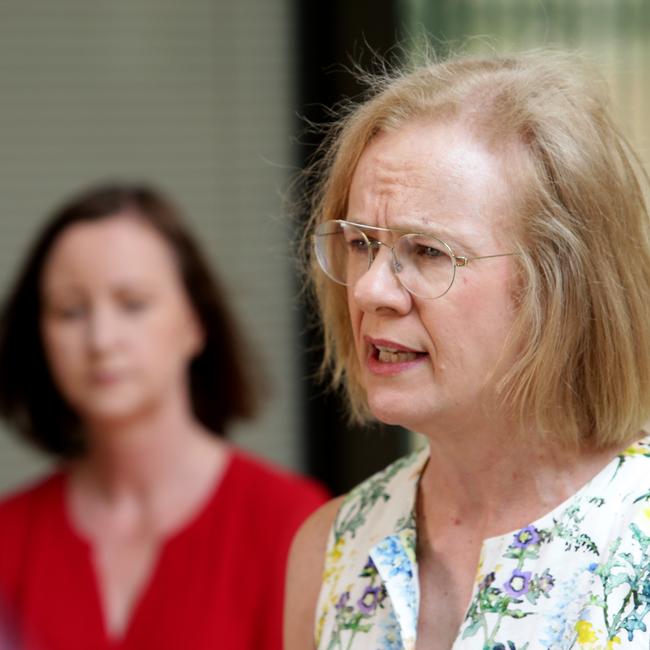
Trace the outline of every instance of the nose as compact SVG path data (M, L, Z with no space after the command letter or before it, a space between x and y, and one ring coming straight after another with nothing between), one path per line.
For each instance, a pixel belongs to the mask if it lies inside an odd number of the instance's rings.
M374 312L386 309L404 315L410 311L412 303L411 294L402 286L396 274L400 270L398 261L394 257L393 251L388 245L381 245L376 249L369 268L358 279L350 289L353 299L362 310L368 312Z
M87 344L90 352L94 354L101 354L111 348L118 336L116 319L113 317L109 309L103 306L93 306L90 312L87 322Z

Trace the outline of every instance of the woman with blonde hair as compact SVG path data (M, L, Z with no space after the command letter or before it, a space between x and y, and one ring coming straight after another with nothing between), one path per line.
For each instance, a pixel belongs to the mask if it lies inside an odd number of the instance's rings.
M332 369L334 385L346 386L353 418L373 418L422 433L428 442L422 451L400 460L313 515L298 533L291 555L285 620L286 650L387 648L398 649L648 648L650 636L650 440L642 429L650 414L650 223L643 193L648 180L608 114L601 84L577 58L559 53L545 52L508 56L469 57L425 64L378 80L371 97L344 116L330 138L310 208L311 276L324 327L325 366Z

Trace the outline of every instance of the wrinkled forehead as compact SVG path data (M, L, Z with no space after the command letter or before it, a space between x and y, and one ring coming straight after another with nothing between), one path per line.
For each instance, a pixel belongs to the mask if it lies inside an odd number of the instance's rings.
M511 167L517 162L518 154L507 147L496 149L490 146L463 123L419 120L407 124L398 129L378 133L363 150L351 179L345 216L350 220L385 227L412 230L429 230L433 228L452 233L474 230L482 224L487 227L496 226L510 230L515 227L520 191Z

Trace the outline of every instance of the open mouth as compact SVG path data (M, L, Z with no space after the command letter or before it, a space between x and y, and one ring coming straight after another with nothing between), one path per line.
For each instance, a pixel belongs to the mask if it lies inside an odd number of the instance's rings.
M400 363L407 363L428 355L426 354L428 353L403 350L393 348L381 345L372 344L371 351L371 355L373 358L381 363L395 364Z

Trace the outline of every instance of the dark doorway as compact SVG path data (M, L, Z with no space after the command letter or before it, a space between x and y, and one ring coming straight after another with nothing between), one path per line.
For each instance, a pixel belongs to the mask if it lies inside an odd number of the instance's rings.
M351 70L354 63L371 67L375 53L388 58L395 56L395 46L399 36L398 0L308 2L297 0L294 6L297 18L297 49L296 53L298 89L297 105L300 121L295 129L300 134L296 149L298 164L304 166L321 141L322 133L305 130L305 124L326 124L331 119L327 109L346 99L359 97L366 89L358 84ZM316 382L314 378L320 362L321 344L318 333L307 329L311 314L309 305L303 305L301 315L304 353L301 360L303 381L304 431L308 471L328 485L334 494L342 493L409 450L409 435L399 428L380 425L361 427L350 426L345 419L344 397L328 393L325 386Z

